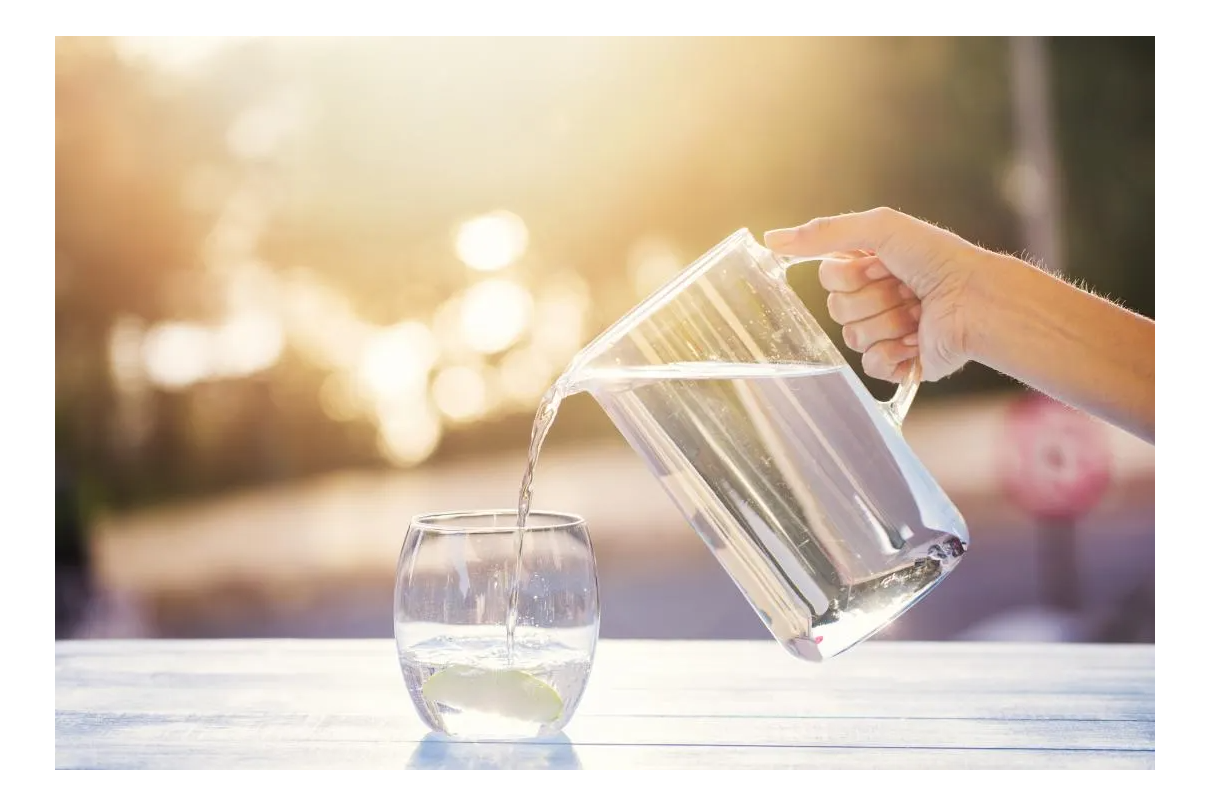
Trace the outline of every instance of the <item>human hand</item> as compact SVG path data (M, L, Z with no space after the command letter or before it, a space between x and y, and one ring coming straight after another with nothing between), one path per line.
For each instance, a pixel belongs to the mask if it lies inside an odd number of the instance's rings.
M817 219L797 227L766 232L766 247L787 256L822 258L819 270L820 282L829 293L827 305L830 316L841 325L845 344L862 354L862 367L871 377L894 382L904 381L915 359L920 359L922 380L935 381L954 373L971 358L968 346L973 313L970 309L971 278L993 254L947 231L887 207L867 211Z

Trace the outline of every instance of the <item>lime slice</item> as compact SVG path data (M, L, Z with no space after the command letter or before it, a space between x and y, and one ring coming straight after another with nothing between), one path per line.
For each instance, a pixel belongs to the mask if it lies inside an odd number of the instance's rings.
M488 669L459 665L453 665L433 675L422 687L422 694L426 699L451 708L489 713L512 719L543 723L554 721L562 714L563 702L556 690L538 678L524 671L512 669Z

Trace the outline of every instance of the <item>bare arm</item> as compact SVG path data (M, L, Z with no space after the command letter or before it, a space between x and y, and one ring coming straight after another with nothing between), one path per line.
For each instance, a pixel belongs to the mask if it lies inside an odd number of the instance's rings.
M917 360L926 381L939 381L972 359L1013 377L1057 399L1154 443L1154 322L1066 282L1016 258L982 249L950 232L891 209L879 209L817 219L797 227L765 233L769 248L791 255L821 257L820 282L829 292L828 311L843 327L845 343L862 354L863 369L873 377L899 382Z
M972 359L1015 378L1071 406L1089 412L1154 444L1155 420L1155 321L1127 310L1019 260L1003 255L990 255L989 264L973 272L969 284L971 316L968 320L967 348Z

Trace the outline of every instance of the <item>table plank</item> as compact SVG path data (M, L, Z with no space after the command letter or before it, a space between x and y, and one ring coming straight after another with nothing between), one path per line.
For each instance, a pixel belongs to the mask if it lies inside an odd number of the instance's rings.
M821 666L795 660L771 642L602 642L581 708L566 730L568 742L536 744L445 743L429 735L411 707L390 640L226 640L208 641L66 642L56 643L56 763L58 767L646 767L779 768L1154 767L1154 646L1036 645L870 642Z
M56 751L57 768L241 770L246 769L519 769L622 770L713 769L717 770L936 769L1143 769L1154 769L1154 754L1146 751L1065 751L1018 749L885 749L872 754L868 749L708 746L569 745L569 749L532 749L508 745L505 750L483 748L486 743L464 744L473 748L434 750L420 743L348 743L312 742L289 745L269 745L251 750L216 741L179 746L60 744Z

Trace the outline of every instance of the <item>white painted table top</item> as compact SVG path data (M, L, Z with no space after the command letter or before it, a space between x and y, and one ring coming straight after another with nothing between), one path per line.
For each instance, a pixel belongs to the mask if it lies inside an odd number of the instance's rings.
M1154 768L1155 724L1154 645L868 642L820 666L796 660L771 641L601 641L581 706L560 737L531 743L464 743L431 736L412 709L391 640L204 640L68 641L56 642L56 768L609 768L741 769L756 768Z

